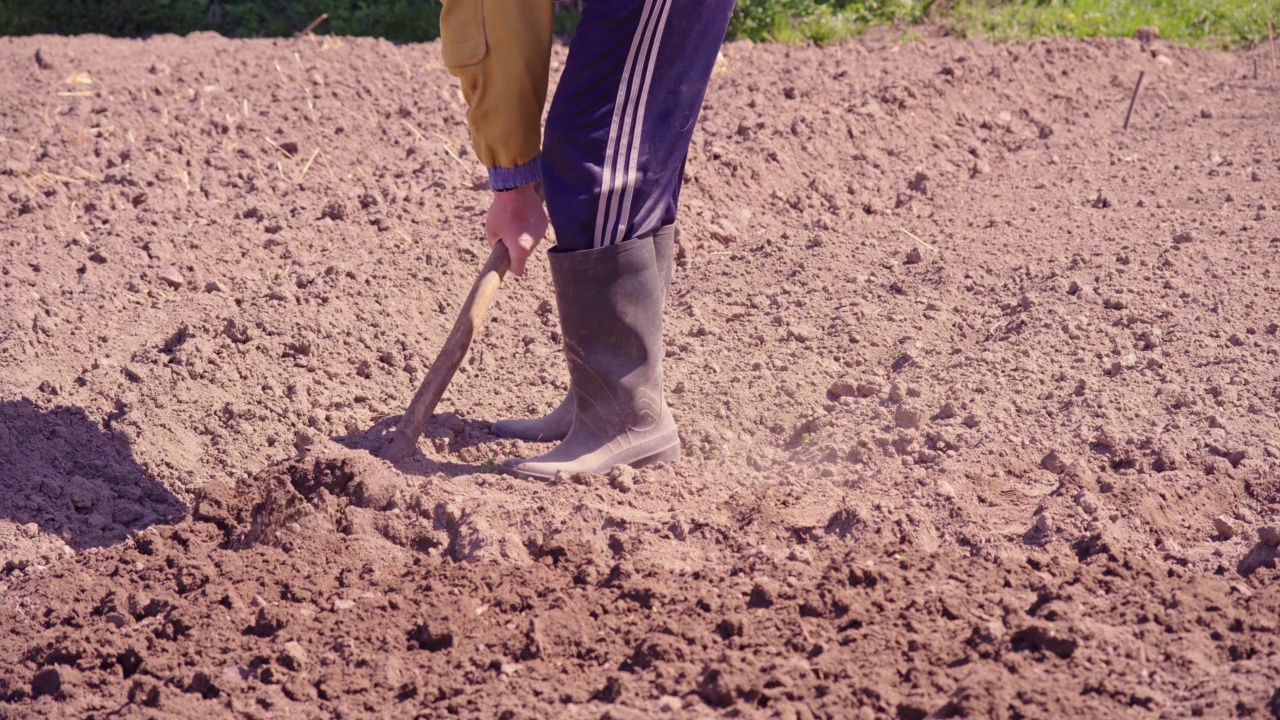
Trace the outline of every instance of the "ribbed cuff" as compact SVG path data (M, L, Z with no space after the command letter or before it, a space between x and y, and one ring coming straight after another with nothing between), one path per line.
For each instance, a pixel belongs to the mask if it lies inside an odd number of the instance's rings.
M513 167L492 167L488 169L491 188L496 191L509 190L541 180L540 154L526 163Z

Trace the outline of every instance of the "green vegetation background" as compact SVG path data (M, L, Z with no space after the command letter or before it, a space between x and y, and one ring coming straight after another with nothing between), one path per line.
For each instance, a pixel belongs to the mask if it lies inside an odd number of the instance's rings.
M1158 26L1162 37L1203 46L1226 47L1255 45L1268 39L1268 20L1280 21L1280 0L739 0L730 29L730 38L786 42L833 42L881 25L896 26L909 38L914 24L935 23L960 36L978 35L1000 40L1018 40L1034 37L1128 36L1141 26ZM302 29L324 12L330 17L315 30L322 33L378 36L397 41L423 41L438 37L439 0L0 0L0 35L100 33L119 37L209 30L236 37L288 36ZM557 29L571 33L582 0L561 0L558 4Z

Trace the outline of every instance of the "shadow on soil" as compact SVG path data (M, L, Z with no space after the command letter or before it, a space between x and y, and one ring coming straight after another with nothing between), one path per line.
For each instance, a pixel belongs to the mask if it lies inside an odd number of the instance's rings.
M44 411L26 399L0 402L0 518L20 524L35 523L42 531L59 536L75 549L112 545L123 540L130 532L161 522L170 522L184 513L185 505L164 487L148 477L132 456L129 441L122 433L104 429L79 407L64 406Z

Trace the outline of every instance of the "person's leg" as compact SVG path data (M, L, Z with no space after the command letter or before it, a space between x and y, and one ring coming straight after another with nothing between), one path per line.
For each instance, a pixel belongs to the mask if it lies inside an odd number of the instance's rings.
M662 398L662 345L661 312L671 277L672 231L688 146L734 0L620 0L587 3L546 122L542 159L544 187L557 243L550 256L571 378L571 399L545 419L544 431L567 416L572 420L563 443L545 456L507 464L520 475L548 478L557 472L604 471L616 464L640 464L679 456L675 424Z
M599 248L648 235L674 222L685 159L707 85L734 5L733 0L594 0L587 2L546 120L541 164L549 214L561 251Z

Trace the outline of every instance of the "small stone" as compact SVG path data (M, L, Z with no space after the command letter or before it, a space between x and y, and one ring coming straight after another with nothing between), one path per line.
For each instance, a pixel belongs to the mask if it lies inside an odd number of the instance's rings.
M332 610L336 612L338 611L349 610L355 606L355 601L346 599L335 599L332 604Z
M904 404L899 406L895 409L894 416L894 421L896 426L903 429L918 429L923 415L919 410Z
M664 695L657 700L659 711L666 713L673 713L677 712L683 708L683 703L680 697L672 695Z
M920 248L914 246L908 253L905 262L907 264L917 264L922 262L924 258Z
M1228 343L1234 347L1240 347L1244 345L1245 341L1243 337L1237 333L1233 333L1228 339Z
M174 289L180 289L185 283L185 279L182 274L175 269L171 268L161 272L158 277L165 283Z
M837 399L857 394L857 386L851 379L843 378L833 382L827 391L830 397Z
M936 492L940 495L947 498L954 498L958 495L955 489L947 480L938 480L936 484Z
M712 223L708 228L708 233L712 239L726 246L733 244L738 241L740 236L737 228L729 220L721 218Z
M1264 525L1257 529L1258 538L1260 543L1272 547L1280 546L1280 526L1276 525Z
M859 383L855 388L855 392L859 397L866 398L874 397L879 395L883 388L882 384L879 380L871 379Z
M1081 485L1089 488L1096 487L1096 476L1087 466L1079 461L1074 461L1068 465L1063 474L1070 478L1074 479Z
M1053 527L1052 521L1048 513L1042 513L1035 518L1035 529L1044 535L1052 531Z
M1192 243L1194 239L1190 233L1186 232L1178 233L1173 236L1173 243L1179 245Z
M222 282L215 280L206 283L203 290L208 293L220 293L227 292L227 287Z
M219 683L226 687L240 687L248 677L250 673L248 669L233 665L225 668L219 676Z
M298 671L303 669L306 665L308 661L308 656L304 648L296 641L289 641L284 644L279 657L280 664L289 670Z
M224 326L223 334L234 343L241 344L247 343L252 338L252 334L248 326L233 319L228 319Z
M1236 521L1224 515L1220 515L1213 519L1213 525L1216 531L1225 539L1232 539L1238 532Z
M1076 495L1075 503L1090 516L1096 515L1099 509L1096 498L1089 491L1082 491Z
M810 325L802 324L798 324L788 328L788 338L803 343L807 343L817 338L819 335L818 331Z
M962 424L971 429L978 428L981 424L981 420L974 413L970 413L962 420Z
M295 450L300 452L305 448L316 442L312 436L308 431L299 429L295 433L293 443Z
M890 388L889 395L890 399L894 402L901 402L905 399L906 395L905 389L899 383L893 383Z
M250 602L251 607L258 609L265 607L267 603L261 596L255 594L252 598Z
M610 486L619 491L625 493L629 492L633 489L636 472L633 468L625 465L617 465L609 472Z
M788 555L788 559L792 561L807 564L811 563L812 559L811 553L807 550L801 547L792 547Z
M771 607L775 604L778 593L778 589L777 585L773 580L766 578L760 578L753 585L748 601L747 606L753 608L767 608Z
M86 479L78 475L73 475L67 485L67 495L76 511L85 512L94 507L98 500L97 488Z
M1214 117L1214 113L1208 108L1201 107L1199 111L1200 117L1204 119L1211 119Z
M1040 462L1041 467L1046 470L1055 474L1062 474L1067 468L1069 463L1055 450L1045 455Z

